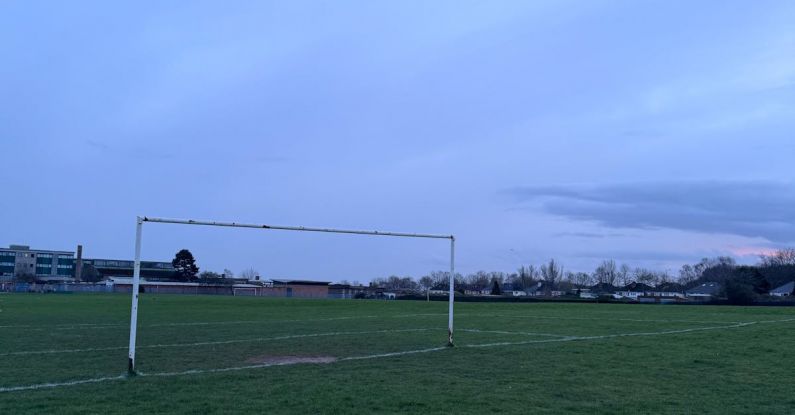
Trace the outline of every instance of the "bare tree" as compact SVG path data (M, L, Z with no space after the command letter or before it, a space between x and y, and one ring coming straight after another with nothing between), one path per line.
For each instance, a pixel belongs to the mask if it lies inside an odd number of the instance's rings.
M761 265L765 267L778 266L795 265L795 248L784 248L776 251L770 255L760 255Z
M648 285L655 285L655 281L656 277L654 272L644 268L635 268L633 272L633 277L636 282L641 283Z
M534 265L526 266L522 265L517 271L518 281L521 285L521 289L526 290L539 278L539 272Z
M631 268L626 264L622 264L619 268L617 272L617 278L618 282L621 286L625 286L631 282Z
M549 263L541 266L540 271L541 276L544 281L545 296L551 296L551 291L554 285L562 278L563 274L563 267L553 259L550 259Z
M252 268L249 268L242 271L241 270L240 276L241 278L245 278L247 280L252 280L259 279L259 274L256 270Z
M694 282L701 276L694 267L688 264L684 264L681 268L679 272L679 282L684 285L688 285Z
M597 268L594 273L594 276L598 284L604 284L615 285L618 274L618 271L614 260L604 260Z
M588 273L582 272L573 273L571 277L572 282L575 286L580 288L592 285L593 281L591 277Z
M655 285L658 286L662 285L667 284L673 281L673 278L667 269L656 273L657 275L657 280Z
M426 291L430 290L433 286L434 282L431 276L426 275L426 276L421 277L419 280L419 286L425 291Z
M484 271L479 271L475 273L467 275L465 279L465 283L474 289L482 290L486 289L491 286L491 273Z

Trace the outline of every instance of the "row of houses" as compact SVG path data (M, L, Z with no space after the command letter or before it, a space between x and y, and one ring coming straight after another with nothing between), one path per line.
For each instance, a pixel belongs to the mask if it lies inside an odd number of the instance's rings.
M721 284L714 282L707 282L688 289L683 285L676 283L667 283L654 287L643 283L633 282L621 287L614 286L610 284L602 283L587 287L570 287L566 289L559 285L548 286L545 281L536 282L525 288L519 288L507 283L499 287L499 295L511 297L555 297L570 296L588 299L608 298L644 302L708 301L720 296L721 290ZM792 296L795 289L795 280L769 291L769 295L775 297L783 297ZM475 296L491 296L496 291L494 285L483 288L475 287L468 287L463 290L463 294ZM440 295L448 292L443 286L437 286L429 292Z

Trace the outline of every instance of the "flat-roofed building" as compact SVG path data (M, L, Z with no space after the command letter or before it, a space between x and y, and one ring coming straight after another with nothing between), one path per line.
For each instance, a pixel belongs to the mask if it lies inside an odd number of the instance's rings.
M63 281L73 279L75 258L73 251L61 251L32 249L26 245L10 245L9 248L0 248L0 276L5 278L22 277L35 277L40 280L55 281Z
M283 297L316 298L328 298L329 294L329 288L330 282L326 281L315 281L288 279L271 279L269 284L271 295Z
M76 260L74 251L64 251L33 249L26 245L10 245L9 248L0 248L0 279L10 280L13 278L30 277L42 282L69 282L75 279ZM133 276L134 262L130 260L87 258L82 258L82 274L84 278L87 273L95 271L101 279L116 276ZM175 270L170 262L146 261L141 261L141 276L153 279L167 279L173 277Z
M132 276L134 269L134 261L130 260L106 259L89 258L83 259L84 271L85 273L85 268L92 267L97 271L102 278ZM173 278L175 270L171 262L145 261L141 261L141 267L140 276L155 279L159 278L166 279Z

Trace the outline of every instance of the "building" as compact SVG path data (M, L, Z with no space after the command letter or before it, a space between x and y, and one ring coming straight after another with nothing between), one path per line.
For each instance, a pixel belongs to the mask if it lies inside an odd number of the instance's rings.
M645 296L650 297L666 298L677 299L681 299L685 298L685 290L683 285L673 282L667 282L659 285L645 294Z
M520 289L512 284L506 283L501 287L502 295L516 297L525 296L528 294L524 290Z
M92 259L88 258L76 259L74 251L60 251L32 249L26 245L10 245L9 248L0 248L0 279L6 279L30 277L42 282L66 282L74 280L78 262L82 263L81 275L84 280L88 273L96 272L99 279L120 276L133 276L134 262L130 260L98 259ZM165 279L173 277L175 270L170 262L141 261L141 276L153 279L161 278Z
M281 279L272 279L268 285L272 288L274 296L285 297L314 298L329 298L329 288L330 282L324 281L311 281L303 280Z
M83 259L83 273L90 272L93 267L102 279L110 277L128 277L133 275L134 267L134 261L130 260L104 259ZM170 262L141 261L140 276L152 279L168 279L174 277L175 269Z
M0 276L6 279L28 277L34 277L39 280L48 281L64 281L73 279L75 262L73 251L36 250L24 245L10 245L9 248L0 248Z
M356 286L347 284L330 284L328 290L329 291L328 296L329 298L350 299L354 298L363 297L366 295L367 287L360 285Z
M785 284L770 291L769 294L770 296L779 297L785 297L792 296L795 289L795 280Z
M710 301L713 297L717 297L720 291L720 284L713 282L707 282L709 283L704 283L691 289L686 291L686 295L689 299L701 301Z
M649 285L642 283L632 282L622 287L616 291L619 296L635 300L642 296L649 295L647 294L655 289Z
M207 284L195 282L184 282L153 280L148 280L142 277L139 281L139 291L144 294L178 294L201 295L251 295L255 296L268 294L260 292L263 288L257 285L243 284ZM108 292L127 293L132 293L133 278L129 277L109 277L105 283L109 288Z

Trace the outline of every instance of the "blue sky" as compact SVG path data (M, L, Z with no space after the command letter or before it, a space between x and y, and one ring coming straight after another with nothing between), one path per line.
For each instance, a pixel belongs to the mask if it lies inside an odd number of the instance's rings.
M460 271L511 270L555 257L569 270L588 271L607 257L638 266L672 270L705 256L732 254L749 263L761 252L795 243L795 185L791 165L795 144L795 3L788 1L655 1L127 2L8 2L0 3L0 129L6 197L0 199L0 244L24 243L43 248L68 249L82 242L88 257L132 257L135 215L457 234ZM365 280L390 274L415 275L446 267L447 246L438 241L415 241L146 225L144 257L167 260L181 247L192 249L203 269L239 271L250 266L267 276Z

